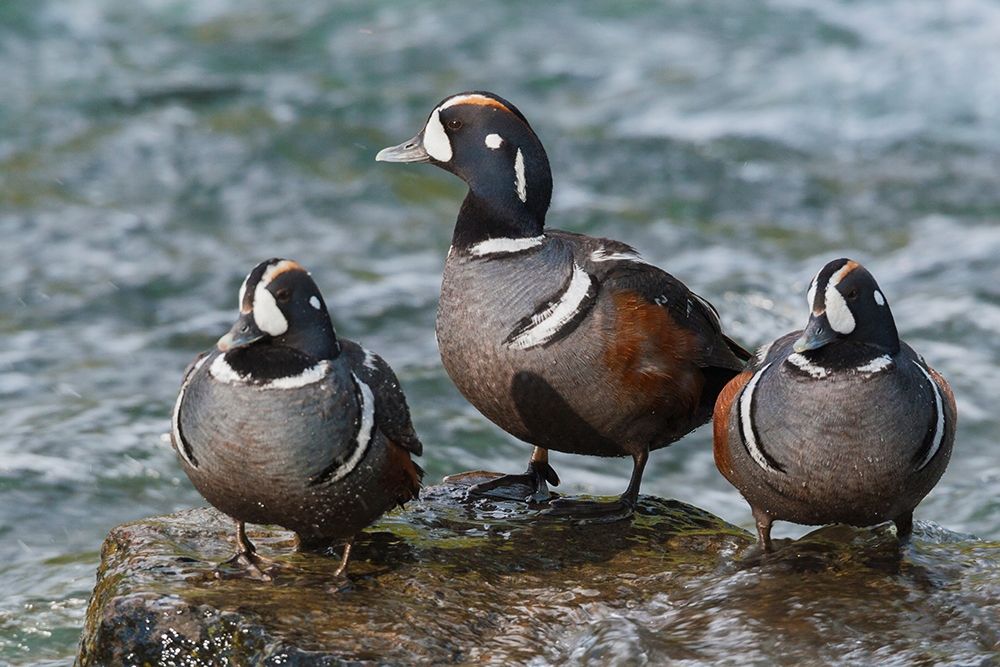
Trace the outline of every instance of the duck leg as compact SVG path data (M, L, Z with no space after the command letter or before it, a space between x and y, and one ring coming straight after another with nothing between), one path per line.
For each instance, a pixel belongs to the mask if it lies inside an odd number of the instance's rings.
M238 566L247 570L251 576L269 582L272 578L266 570L273 565L272 561L257 554L255 547L246 535L244 521L236 521L236 533L237 551L235 555L217 566L216 572L219 576L219 568L225 566Z
M758 544L764 553L768 553L772 551L771 531L773 520L771 516L762 510L752 507L752 512L755 519L758 538Z
M898 539L901 545L907 543L912 536L913 522L913 515L911 510L894 518L893 521L896 527Z
M632 518L637 503L643 472L649 456L648 447L643 450L633 455L634 464L630 482L626 490L617 500L608 502L585 500L577 500L563 497L551 501L548 508L541 513L547 516L573 518L595 523L608 523Z
M560 481L558 476L548 461L548 450L537 446L533 450L532 455L525 473L519 474L507 474L488 481L479 483L469 487L469 494L486 495L491 491L514 487L524 487L528 492L524 501L537 503L547 501L550 496L547 483L557 487Z
M353 544L354 539L353 537L347 541L344 547L340 563L338 567L334 572L334 576L339 576L345 573Z

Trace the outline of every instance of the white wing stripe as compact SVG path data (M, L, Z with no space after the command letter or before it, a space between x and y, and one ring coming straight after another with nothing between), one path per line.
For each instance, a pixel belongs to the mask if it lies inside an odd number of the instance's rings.
M591 276L578 265L574 263L572 276L568 286L559 299L544 310L531 317L531 325L512 339L507 345L513 349L526 349L543 344L557 335L562 328L573 319L586 299L592 284Z

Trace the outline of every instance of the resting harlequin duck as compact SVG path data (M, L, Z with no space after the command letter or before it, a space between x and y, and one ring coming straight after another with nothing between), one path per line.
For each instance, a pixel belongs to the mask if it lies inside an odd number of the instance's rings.
M864 527L891 519L902 542L912 531L912 511L943 475L951 453L957 421L956 403L948 383L906 344L899 339L889 305L872 275L855 261L840 259L828 263L814 278L807 294L811 314L805 330L793 332L762 348L744 372L732 380L719 397L714 414L714 451L717 467L749 502L756 520L760 546L770 551L770 526L775 519L813 525L841 522Z
M550 167L542 144L520 111L507 101L486 91L450 96L434 108L421 132L405 143L379 151L375 160L393 162L430 162L462 178L470 188L459 213L445 267L436 330L443 366L464 396L498 427L535 446L527 472L478 485L479 492L515 483L527 484L536 500L548 497L546 483L558 484L558 478L548 462L548 450L599 456L631 456L635 462L629 486L617 503L554 502L554 513L587 511L601 515L630 516L650 450L668 445L710 419L717 392L742 369L749 354L722 334L717 311L671 275L643 261L635 250L622 242L543 228L552 190Z
M236 520L238 553L230 561L242 563L256 575L268 578L260 566L265 563L245 535L244 523L277 524L296 532L300 549L317 550L347 539L338 574L345 570L353 537L385 511L417 496L423 472L410 458L423 448L413 429L404 395L391 368L378 356L336 335L322 296L309 274L297 262L274 258L261 263L250 272L240 290L240 317L214 350L199 357L185 375L172 417L172 442L185 472L207 501Z

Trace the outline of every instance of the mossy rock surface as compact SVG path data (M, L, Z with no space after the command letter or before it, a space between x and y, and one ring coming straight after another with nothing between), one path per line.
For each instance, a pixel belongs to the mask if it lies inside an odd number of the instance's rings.
M466 478L424 489L421 500L384 518L357 540L347 580L333 576L339 558L294 552L291 532L258 526L249 532L261 552L278 563L272 583L236 575L217 578L216 564L232 555L232 522L212 509L197 509L123 525L111 531L105 543L78 659L79 665L284 665L456 663L526 664L569 663L661 664L670 661L727 664L881 663L918 664L1000 664L1000 546L918 523L914 542L900 552L891 529L825 528L795 542L780 541L777 554L756 556L751 535L702 510L674 501L643 497L633 521L597 525L544 517L520 502L497 500L465 501Z

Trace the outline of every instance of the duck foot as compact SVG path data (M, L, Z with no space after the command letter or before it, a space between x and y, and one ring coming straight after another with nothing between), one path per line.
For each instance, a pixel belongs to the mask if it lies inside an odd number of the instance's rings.
M534 460L529 462L527 470L522 474L506 474L491 480L478 483L468 488L468 495L486 495L499 498L523 500L528 503L543 503L552 497L548 488L548 483L558 487L560 481L558 476L547 460Z
M215 576L220 579L228 576L222 569L228 567L236 567L242 570L250 577L264 581L273 581L271 573L275 565L274 561L261 556L257 552L255 547L246 535L244 522L237 520L237 551L235 555L217 565L215 571Z
M602 524L630 520L634 514L636 502L623 496L613 501L602 501L582 500L563 497L552 500L546 509L540 512L540 516L555 518L569 518L584 524Z

